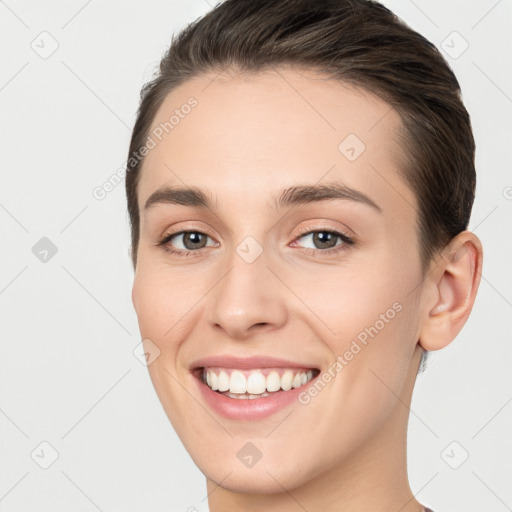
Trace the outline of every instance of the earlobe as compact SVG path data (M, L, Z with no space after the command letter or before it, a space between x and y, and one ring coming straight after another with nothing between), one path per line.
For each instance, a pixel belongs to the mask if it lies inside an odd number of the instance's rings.
M483 254L481 243L477 236L467 230L454 237L443 251L442 258L437 264L437 271L432 272L432 278L426 287L432 287L432 304L428 306L423 324L420 332L419 343L426 350L438 350L448 345L457 335L464 325L472 309L481 277L482 260Z

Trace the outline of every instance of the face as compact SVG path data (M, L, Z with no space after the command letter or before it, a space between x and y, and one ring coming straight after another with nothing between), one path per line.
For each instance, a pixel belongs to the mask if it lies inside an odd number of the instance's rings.
M150 376L163 407L189 453L207 478L239 492L276 492L305 484L324 472L346 466L404 413L399 399L411 393L411 369L419 354L417 342L422 312L422 276L416 227L417 200L399 173L402 149L398 141L400 118L390 106L369 93L295 68L248 75L210 75L192 79L170 93L154 119L152 133L160 133L172 114L176 116L146 157L138 186L141 225L133 297L142 337L151 348Z

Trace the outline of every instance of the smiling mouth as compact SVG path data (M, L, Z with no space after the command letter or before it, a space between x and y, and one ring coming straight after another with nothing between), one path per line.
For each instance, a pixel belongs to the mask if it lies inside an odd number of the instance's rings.
M230 398L237 399L260 399L291 390L306 385L320 373L318 369L304 368L264 368L251 370L219 367L204 367L198 369L196 374L211 390Z

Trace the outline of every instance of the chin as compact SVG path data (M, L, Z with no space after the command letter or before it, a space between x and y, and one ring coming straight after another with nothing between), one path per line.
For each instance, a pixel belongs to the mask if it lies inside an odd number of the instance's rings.
M265 466L249 468L247 469L241 468L226 470L219 470L219 467L204 468L198 467L207 478L223 488L230 491L243 494L275 494L282 493L284 488L288 491L292 490L304 484L306 480L305 475L299 474L292 468L284 468L277 463ZM298 464L294 464L295 468Z

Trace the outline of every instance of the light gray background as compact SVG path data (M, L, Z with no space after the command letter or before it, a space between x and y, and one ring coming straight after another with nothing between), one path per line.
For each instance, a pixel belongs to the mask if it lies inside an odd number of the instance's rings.
M58 2L0 1L0 124L1 164L0 213L2 232L0 271L1 339L0 368L0 511L207 511L205 480L180 443L159 404L145 368L132 353L140 339L130 296L133 273L128 255L129 241L123 182L100 201L91 193L124 165L141 87L151 76L173 33L211 8L206 0L131 2L82 1ZM411 409L409 437L410 483L419 500L440 512L512 511L512 381L510 377L512 292L510 273L512 190L511 158L512 78L509 50L512 46L512 0L447 1L437 0L397 0L383 2L443 50L462 84L466 105L472 117L477 144L478 189L471 226L484 243L485 259L481 287L472 316L454 344L435 355L426 372L419 376ZM59 251L43 263L31 250L42 237L49 238ZM51 463L54 449L59 456L47 470L39 466ZM57 43L59 48L50 56L44 55ZM470 45L459 57L465 41Z

